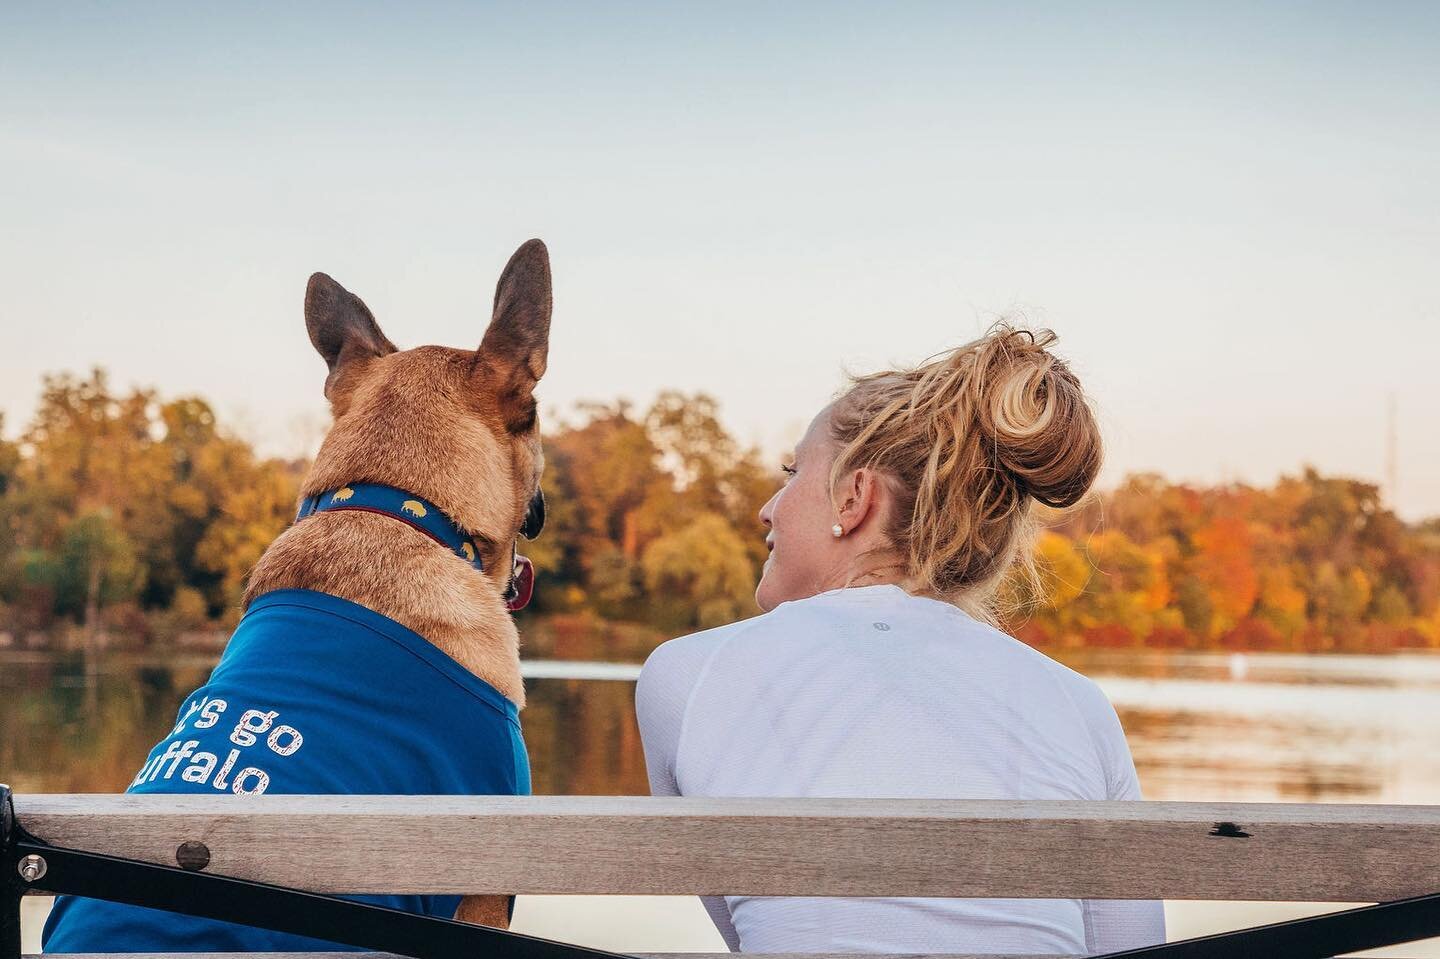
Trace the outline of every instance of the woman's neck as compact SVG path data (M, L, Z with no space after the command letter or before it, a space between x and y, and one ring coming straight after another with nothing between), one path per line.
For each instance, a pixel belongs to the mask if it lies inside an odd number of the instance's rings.
M859 574L851 578L843 585L848 588L881 585L892 585L903 586L903 577L891 570L876 570Z
M895 585L904 588L908 578L903 558L891 555L870 555L865 557L866 562L846 572L832 588L842 588L881 585Z

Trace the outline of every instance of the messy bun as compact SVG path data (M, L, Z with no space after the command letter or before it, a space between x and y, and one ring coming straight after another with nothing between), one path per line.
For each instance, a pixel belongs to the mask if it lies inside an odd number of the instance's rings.
M1098 474L1103 453L1098 428L1078 380L1064 362L1048 351L1057 338L1051 330L1025 331L1001 322L977 340L937 356L912 369L889 371L858 378L831 408L830 429L840 448L830 474L832 491L843 473L858 468L875 469L890 484L898 502L888 532L892 544L905 559L908 584L913 591L948 599L987 619L993 617L992 600L997 586L1019 551L1030 543L1033 502L1064 509L1084 498Z

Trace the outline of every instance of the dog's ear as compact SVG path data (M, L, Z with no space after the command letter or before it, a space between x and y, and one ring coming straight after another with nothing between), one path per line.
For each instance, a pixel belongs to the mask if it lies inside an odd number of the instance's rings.
M304 307L307 330L312 343L327 363L329 371L325 386L325 395L330 398L337 381L353 364L394 353L397 349L382 332L370 311L363 302L328 275L317 272L311 276L307 286Z
M535 418L534 387L546 370L552 303L551 275L548 252L543 242L533 239L519 247L506 266L497 285L493 317L480 345L479 356L492 379L485 386L495 391L500 410L507 427L514 432L523 432L533 425Z

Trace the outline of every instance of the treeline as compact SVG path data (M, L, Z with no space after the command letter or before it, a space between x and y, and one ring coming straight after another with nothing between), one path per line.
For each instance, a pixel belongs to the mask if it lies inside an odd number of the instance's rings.
M152 390L116 391L99 369L86 377L64 374L46 377L34 418L16 442L0 441L0 633L24 639L79 628L92 642L101 633L113 642L160 646L191 632L228 628L236 619L245 576L268 544L292 521L305 463L262 458L244 441L221 428L211 407L198 397L164 400ZM666 393L641 415L624 404L581 406L575 423L557 423L546 436L548 517L544 536L525 547L542 574L534 610L540 613L580 613L677 630L729 621L754 612L752 594L765 551L754 514L773 491L778 473L728 435L711 399Z
M1008 591L1007 627L1034 644L1316 650L1440 646L1440 522L1407 526L1384 507L1373 485L1307 472L1264 491L1241 486L1197 489L1142 475L1051 523L1036 546L1042 586L1037 593L1017 583ZM212 408L198 397L164 400L151 390L116 392L99 370L86 377L47 377L35 416L16 442L0 441L0 630L21 638L75 630L125 643L162 647L188 633L233 625L245 575L269 542L292 520L303 463L266 459L218 424ZM713 400L671 392L642 412L622 403L585 405L546 431L548 526L540 539L525 546L541 574L533 613L550 617L528 629L540 645L582 654L586 636L602 636L628 658L643 654L648 639L754 614L753 589L766 552L756 514L779 480L779 468L741 444L724 428ZM599 629L586 620L640 623L656 631Z
M1285 477L1267 490L1237 484L1206 489L1170 483L1155 475L1131 476L1117 489L1068 514L1039 539L1036 552L1044 586L1031 614L1018 609L1010 624L1015 634L1037 645L1056 643L1091 646L1312 651L1373 651L1440 646L1440 519L1408 526L1383 505L1376 485L1345 478L1325 477L1308 468L1300 477Z

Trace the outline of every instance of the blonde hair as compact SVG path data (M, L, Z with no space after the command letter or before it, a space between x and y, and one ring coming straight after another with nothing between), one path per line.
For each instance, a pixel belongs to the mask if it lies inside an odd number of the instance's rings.
M878 471L896 496L896 507L886 530L891 546L902 555L907 589L955 603L980 618L994 622L996 590L1018 555L1022 571L1033 580L1034 501L1059 509L1073 505L1087 494L1101 466L1102 446L1098 426L1077 378L1048 348L1057 340L1052 330L1028 331L1000 322L979 339L936 356L916 367L858 377L831 407L830 434L840 446L829 475L832 495L843 473L863 467Z

